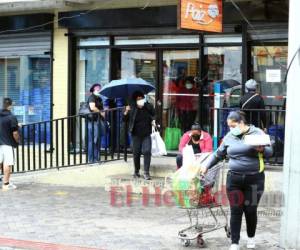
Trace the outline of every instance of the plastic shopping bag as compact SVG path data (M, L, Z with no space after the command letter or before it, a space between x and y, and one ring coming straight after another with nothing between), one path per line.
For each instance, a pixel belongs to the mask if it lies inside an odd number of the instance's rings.
M172 189L174 196L175 202L179 207L189 208L197 206L199 204L200 198L204 190L203 182L201 179L200 172L201 168L200 167L202 163L211 154L206 153L195 155L193 151L192 146L188 145L183 149L183 163L182 167L173 174L172 179Z
M165 135L164 139L165 139L166 148L169 150L177 150L180 142L181 136L181 129L179 128L175 128L167 127L165 130Z
M153 157L158 156L167 155L166 147L164 142L160 135L160 134L153 126L152 131L151 137L152 145L151 152Z
M172 189L175 201L176 204L181 207L188 208L195 207L198 203L201 194L203 190L200 180L199 175L199 167L195 166L191 166L187 167L182 167L177 171L176 171L172 177Z
M182 166L188 166L195 165L196 163L196 159L193 148L191 145L187 145L183 148L182 153L183 157L183 161Z

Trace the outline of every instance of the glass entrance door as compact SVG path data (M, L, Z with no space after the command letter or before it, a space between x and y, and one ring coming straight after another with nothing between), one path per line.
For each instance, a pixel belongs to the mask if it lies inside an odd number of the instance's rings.
M163 98L162 125L167 148L170 151L178 151L179 140L174 141L174 135L180 133L180 137L185 132L190 130L191 126L195 121L199 121L200 117L198 117L199 97L199 85L195 80L199 73L199 50L170 50L166 51L163 51ZM172 142L169 145L168 141Z
M147 94L148 101L152 103L156 108L158 116L157 121L161 126L162 135L166 140L175 130L180 140L183 133L190 130L193 123L200 120L198 113L199 107L199 83L195 80L199 74L199 50L194 49L188 50L177 50L164 50L159 53L155 50L151 51L143 50L134 51L128 50L122 50L120 54L120 66L118 67L117 78L139 77L155 85L157 91ZM173 142L171 147L167 147L168 151L178 151L179 141ZM158 72L163 73L159 78ZM160 59L156 55L161 55ZM162 105L156 105L158 103Z
M154 51L121 51L121 68L119 74L119 78L129 78L134 77L141 78L147 81L152 84L157 88L158 87L157 80L157 66L156 68L157 63L156 52ZM155 106L156 99L155 96L155 90L147 95L147 100Z

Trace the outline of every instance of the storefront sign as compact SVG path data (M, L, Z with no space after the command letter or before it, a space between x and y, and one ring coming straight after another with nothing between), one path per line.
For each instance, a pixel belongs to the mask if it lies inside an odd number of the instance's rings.
M281 70L279 69L267 69L266 72L266 82L279 83L281 82Z
M222 17L222 0L180 0L179 8L178 13L179 11L179 18L178 27L182 29L190 29L202 31L215 32L223 32Z

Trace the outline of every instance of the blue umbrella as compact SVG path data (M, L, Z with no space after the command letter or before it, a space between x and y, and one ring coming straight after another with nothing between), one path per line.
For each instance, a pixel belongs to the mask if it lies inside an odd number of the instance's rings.
M114 80L109 83L102 88L100 94L109 98L125 98L125 99L132 96L132 95L135 91L139 91L145 94L146 94L154 90L155 88L152 84L140 78L126 78L118 80Z

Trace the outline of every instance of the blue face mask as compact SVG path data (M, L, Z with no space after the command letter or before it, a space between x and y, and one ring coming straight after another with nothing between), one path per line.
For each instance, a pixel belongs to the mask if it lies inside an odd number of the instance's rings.
M239 127L240 126L237 126L233 128L230 128L230 133L231 131L232 135L236 136L240 136L243 132L242 131Z

